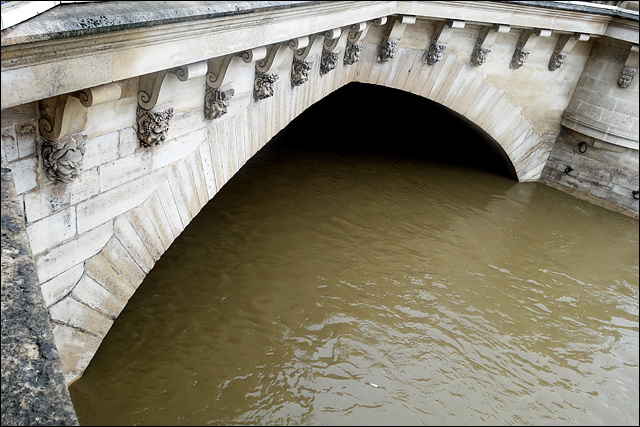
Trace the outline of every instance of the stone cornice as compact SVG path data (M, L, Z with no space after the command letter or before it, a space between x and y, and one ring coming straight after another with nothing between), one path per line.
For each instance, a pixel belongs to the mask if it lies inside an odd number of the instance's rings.
M206 4L203 11L186 13L180 18L157 19L136 24L129 23L131 28L109 15L105 22L92 22L89 27L66 32L47 30L52 13L58 13L55 8L38 17L4 31L2 35L2 109L87 88L240 52L245 50L320 33L329 30L392 15L411 15L424 19L453 19L481 25L498 24L527 29L542 28L568 33L577 32L594 36L614 37L627 43L638 38L638 22L606 15L515 4L509 2L441 1L416 2L372 1L319 1L293 2L250 2L238 11L228 9L233 2L218 2L213 6ZM91 7L125 7L124 3L136 3L133 8L150 2L105 2L63 6L60 10L73 10L86 21L77 11ZM25 28L39 22L41 26L40 33L26 34ZM228 8L213 15L207 11L216 4ZM170 2L153 2L162 5L168 10ZM130 18L135 15L131 9Z

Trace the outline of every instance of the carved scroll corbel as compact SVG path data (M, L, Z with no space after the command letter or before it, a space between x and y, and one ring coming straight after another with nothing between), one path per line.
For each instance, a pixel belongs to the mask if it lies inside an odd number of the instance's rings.
M362 23L352 24L348 33L343 62L344 65L352 65L359 61L360 56L362 49L362 43L360 42L364 37L368 28L366 22L360 22Z
M324 37L323 48L321 56L320 75L326 74L335 69L339 54L336 48L338 46L342 32L342 28L336 28L323 33Z
M274 92L273 84L279 79L278 74L272 71L278 67L288 49L288 43L276 43L269 46L265 57L257 61L255 68L254 90L253 94L256 101L266 99L273 96Z
M177 84L203 72L201 62L147 74L139 77L138 104L136 113L137 131L137 136L142 147L150 147L162 144L165 140L168 133L170 120L173 116L173 109L171 105Z
M436 25L436 29L431 39L431 43L425 55L425 62L429 65L433 65L439 62L442 58L446 49L447 44L451 37L454 29L459 29L464 28L466 22L457 20L447 20L449 21L440 22Z
M51 141L55 141L72 133L83 131L87 121L87 108L96 105L120 99L122 95L122 87L120 82L115 82L86 89L41 100L39 103L40 117L39 123L39 129L42 136Z
M87 124L88 108L100 104L120 99L122 95L122 87L119 81L49 98L39 101L40 118L38 123L40 132L44 140L41 147L41 151L43 170L47 177L54 181L68 183L81 174L83 157L86 151L85 144L86 136L81 134Z
M292 61L291 74L290 80L293 87L304 84L309 79L311 67L311 63L303 59L298 59L295 52L299 51L303 52L306 48L310 46L311 39L307 36L289 40L288 47L294 51L294 56Z
M634 77L637 73L639 65L639 45L632 45L630 50L626 61L620 73L618 80L618 86L621 88L627 88L631 83Z
M400 15L391 17L386 24L386 25L381 44L378 51L378 59L382 62L387 62L393 58L397 50L397 46L400 39L404 33L407 24L414 24L416 21L416 17L412 15Z
M551 30L545 29L526 29L521 34L518 41L511 60L510 67L512 69L518 69L524 65L528 56L534 47L540 37L549 37L551 34Z
M493 26L485 26L480 31L475 44L470 62L470 66L480 66L484 64L499 33L506 33L510 31L510 25L495 25Z
M234 81L246 64L266 58L267 52L266 47L262 47L242 52L208 60L207 65L208 71L206 75L206 86L204 102L204 114L206 119L211 120L219 118L226 114L231 100L235 93Z
M554 51L551 56L549 61L548 68L550 71L554 71L558 69L563 65L566 58L578 41L587 41L591 37L587 34L564 34L560 35L555 46Z

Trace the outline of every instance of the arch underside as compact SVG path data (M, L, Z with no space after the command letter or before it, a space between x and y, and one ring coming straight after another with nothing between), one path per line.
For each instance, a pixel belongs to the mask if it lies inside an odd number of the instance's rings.
M49 295L48 305L57 344L68 384L82 375L115 320L156 262L201 209L234 174L261 148L303 111L335 90L351 82L367 83L397 89L426 98L446 107L475 125L494 140L509 160L519 181L532 181L539 177L551 147L552 136L538 135L517 107L499 90L488 83L461 58L446 53L438 64L430 66L423 62L424 50L399 49L394 59L385 63L377 61L377 45L365 44L359 61L353 65L344 65L340 60L333 71L310 79L304 85L292 87L288 82L289 64L277 69L281 76L272 98L249 102L247 108L212 121L205 120L201 110L176 112L167 141L154 155L148 173L128 183L135 195L136 204L108 219L97 218L72 246L54 249L38 261L38 271L44 293ZM360 99L353 99L345 108L326 112L327 127L312 132L342 132L332 126L349 119L349 110L360 108ZM55 257L71 257L78 262L73 268L57 268ZM395 107L380 99L378 111L383 119L386 110ZM367 123L359 123L347 130L355 133ZM102 200L105 205L119 202L106 196ZM171 159L153 163L164 156ZM371 123L380 123L375 117ZM314 67L321 62L317 58Z

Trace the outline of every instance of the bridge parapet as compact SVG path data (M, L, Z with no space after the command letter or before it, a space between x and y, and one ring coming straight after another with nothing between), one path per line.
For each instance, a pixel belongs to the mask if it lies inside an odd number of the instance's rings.
M68 382L80 377L113 322L150 269L191 220L247 160L308 106L351 81L397 88L438 102L471 122L497 142L511 162L520 181L534 181L545 177L559 185L578 187L564 171L567 159L586 165L576 168L586 183L578 190L637 216L638 206L631 195L637 185L638 77L619 83L622 70L637 68L638 23L633 14L540 8L541 2L243 2L240 10L225 2L195 10L187 6L167 17L175 2L154 2L156 10L149 10L149 2L113 2L66 5L2 33L2 144L12 169L39 280ZM576 152L576 141L557 143L563 126L590 136L588 153L592 166ZM517 51L527 53L517 67L510 67ZM604 143L617 147L597 157ZM147 9L142 20L137 21L139 7ZM381 115L389 107L381 99Z

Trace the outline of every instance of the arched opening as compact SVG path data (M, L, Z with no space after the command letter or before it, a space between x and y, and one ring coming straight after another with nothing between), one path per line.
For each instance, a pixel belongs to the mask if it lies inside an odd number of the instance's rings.
M585 245L586 235L569 228L561 245L553 245L568 217L588 214L587 210L576 211L574 200L563 202L534 184L519 184L493 173L457 168L429 168L409 155L504 173L489 147L459 121L417 103L407 114L402 92L355 84L325 98L295 120L229 181L166 251L128 303L85 374L70 390L82 424L338 424L346 419L352 424L391 424L400 419L435 425L445 416L461 413L470 422L477 418L477 407L459 404L461 395L495 412L491 419L499 424L513 423L510 405L499 402L504 388L517 387L517 396L534 394L557 356L556 346L540 345L538 339L563 331L560 345L572 345L583 327L558 311L567 322L559 329L560 318L549 317L547 307L584 292L584 282L569 276L585 257L601 253L602 243L637 256L637 241L622 246L617 239ZM504 382L494 389L496 363L506 354L538 354L541 374L535 381L522 381L532 374L519 363L506 364ZM574 318L602 306L602 300L588 295L584 308L572 305ZM408 156L381 173L380 157ZM583 380L573 369L560 372L573 384ZM377 106L395 101L399 107L388 114ZM300 156L278 157L292 148L300 147ZM539 419L535 407L528 415L527 422ZM590 328L601 329L601 319L594 319ZM614 221L596 221L608 227L618 227ZM540 297L541 283L551 283ZM428 131L430 123L444 132ZM431 412L422 411L444 401Z
M280 132L278 140L290 146L294 145L312 150L324 150L375 155L388 155L423 159L428 161L458 165L491 172L518 180L513 164L498 142L479 127L458 113L440 104L417 95L400 90L371 84L352 82L314 104ZM295 135L304 135L303 140Z

